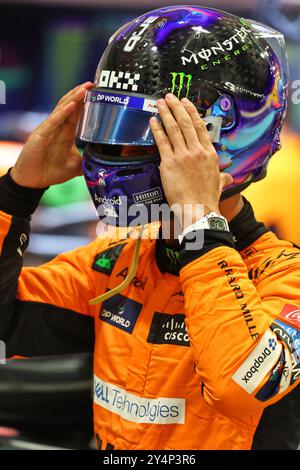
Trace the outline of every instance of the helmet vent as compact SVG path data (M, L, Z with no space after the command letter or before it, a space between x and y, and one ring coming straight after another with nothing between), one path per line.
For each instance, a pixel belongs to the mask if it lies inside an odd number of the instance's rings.
M117 174L118 177L130 176L142 173L144 171L143 168L133 168L135 169L122 170L118 171Z

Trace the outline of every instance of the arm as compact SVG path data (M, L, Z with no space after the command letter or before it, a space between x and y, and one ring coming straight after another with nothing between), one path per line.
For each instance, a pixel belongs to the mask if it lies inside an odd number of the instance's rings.
M60 256L49 263L37 268L22 268L23 260L23 254L28 244L30 227L29 216L35 209L44 191L19 187L8 174L0 179L0 339L6 343L7 358L15 355L28 357L44 355L77 352L89 352L93 351L94 333L94 309L88 305L88 300L94 295L93 286L88 276L86 267L91 265L95 250L94 243L88 246Z
M299 253L291 244L278 240L274 235L266 233L264 228L256 222L247 204L232 226L237 240L236 248L231 232L204 231L204 247L197 252L188 251L187 238L180 256L182 267L180 275L185 297L185 308L187 324L198 372L202 380L202 392L207 402L224 413L234 416L240 421L244 415L248 424L264 407L275 402L294 388L299 380L299 330L300 280ZM160 172L166 197L170 205L176 204L179 208L178 219L188 204L192 222L197 222L196 207L201 204L205 214L219 212L220 196L225 185L231 185L233 181L230 175L220 172L218 156L195 106L185 98L180 101L169 93L164 100L158 100L158 108L164 127L155 118L151 118L151 126L161 157ZM242 244L249 249L243 254L248 257L243 260L238 250L242 250ZM187 228L182 218L182 229Z
M24 251L28 245L30 216L35 210L44 191L43 188L66 181L81 174L81 158L76 148L74 139L85 92L93 84L88 82L72 90L62 98L50 116L31 134L11 172L0 179L0 339L6 343L8 358L15 355L29 356L85 351L93 351L93 312L88 305L89 298L93 296L93 286L85 272L94 250L93 245L60 256L52 262L38 268L26 268L22 270L22 259Z
M300 252L291 243L279 240L261 224L256 222L250 204L246 203L240 214L231 222L230 227L235 237L236 249L231 234L207 231L203 250L195 252L182 251L180 257L182 266L181 277L186 303L187 326L197 365L197 370L203 382L203 394L208 403L218 408L224 413L229 412L239 418L257 408L263 408L277 401L292 390L299 382L300 373L298 370L300 362L296 352L296 341L299 336L299 319L290 320L285 316L286 312L300 307ZM289 304L296 308L286 307Z

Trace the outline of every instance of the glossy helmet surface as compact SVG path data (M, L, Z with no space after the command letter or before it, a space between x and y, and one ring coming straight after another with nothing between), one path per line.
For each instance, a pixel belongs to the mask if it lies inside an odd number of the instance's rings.
M242 190L251 183L264 177L270 159L280 147L280 133L286 112L287 103L288 69L284 38L282 34L264 25L237 17L221 11L193 6L175 6L155 10L141 16L121 28L111 39L99 62L95 77L95 87L87 95L78 130L78 137L88 144L84 156L83 167L87 183L100 218L109 217L113 225L126 225L135 218L129 216L123 224L120 215L126 197L127 208L132 205L146 207L150 217L151 204L166 202L159 174L159 155L149 125L150 116L157 113L156 101L170 91L180 98L187 97L195 104L201 116L208 122L212 141L219 156L220 170L230 173L234 180L233 186L225 188L222 198L226 198Z

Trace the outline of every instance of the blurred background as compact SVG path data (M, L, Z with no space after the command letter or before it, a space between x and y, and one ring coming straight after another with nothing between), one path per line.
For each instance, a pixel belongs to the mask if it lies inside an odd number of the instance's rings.
M110 36L122 25L145 11L175 3L177 1L133 0L19 0L0 1L0 134L0 175L13 165L28 135L49 113L63 94L79 83L92 79L98 62ZM92 448L91 387L91 357L83 355L60 358L40 359L19 363L12 361L0 370L0 448ZM291 71L291 84L288 116L282 136L283 148L271 161L267 178L249 188L244 194L253 204L258 218L262 220L281 237L300 244L300 223L297 216L300 198L300 0L206 0L198 4L218 8L266 23L285 34ZM43 198L41 206L33 217L31 241L25 260L26 264L39 264L52 258L57 254L86 243L95 236L97 220L82 177L48 190ZM197 4L197 1L181 1L177 4Z

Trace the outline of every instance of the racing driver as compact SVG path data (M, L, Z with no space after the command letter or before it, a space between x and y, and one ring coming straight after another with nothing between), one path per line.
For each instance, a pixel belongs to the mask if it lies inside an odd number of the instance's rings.
M5 342L7 358L94 352L94 424L98 449L213 449L292 448L296 429L291 400L300 375L300 278L299 249L289 242L280 240L256 220L251 206L240 194L251 183L264 177L269 160L280 147L279 135L286 112L288 77L284 41L281 34L258 23L215 10L193 6L175 6L152 11L127 24L112 37L99 63L94 81L77 86L62 98L52 113L29 137L14 167L0 179L0 339ZM61 255L43 266L22 269L22 261L29 239L30 218L46 188L82 174L82 168L93 200L101 220L119 221L125 200L143 206L151 221L151 205L165 202L180 209L190 206L189 223L182 219L180 236L165 240L159 227L155 237L99 237L89 245ZM284 427L270 427L271 416L279 406ZM76 134L86 145L83 161L75 145ZM203 243L194 250L190 239L203 234ZM204 214L198 219L196 208L203 207Z

